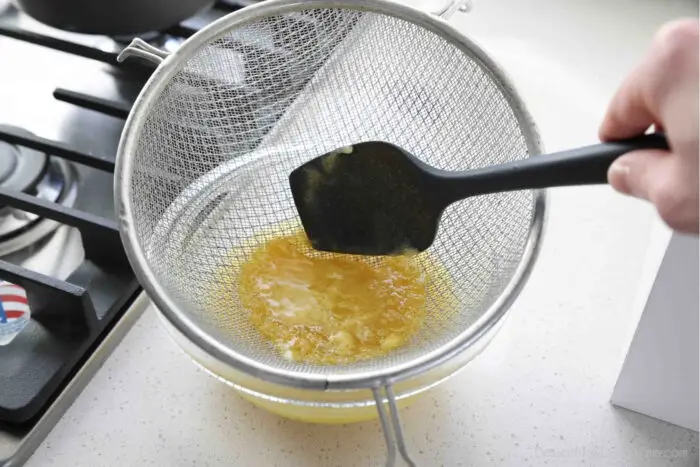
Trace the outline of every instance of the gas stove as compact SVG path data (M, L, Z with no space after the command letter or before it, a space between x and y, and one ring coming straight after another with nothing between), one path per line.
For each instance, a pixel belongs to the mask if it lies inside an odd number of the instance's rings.
M143 311L148 302L136 280L123 251L113 208L112 186L115 154L121 130L132 104L154 67L137 61L118 64L115 57L130 39L75 34L56 30L32 20L12 6L0 6L0 61L4 67L0 80L0 299L0 327L14 324L13 333L0 336L0 466L20 465L29 457ZM172 51L196 31L224 15L253 2L222 0L212 8L169 29L147 35L147 41Z

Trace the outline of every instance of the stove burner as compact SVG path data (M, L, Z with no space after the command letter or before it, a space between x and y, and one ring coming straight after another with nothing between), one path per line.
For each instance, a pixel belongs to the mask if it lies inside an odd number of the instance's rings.
M27 193L32 191L45 172L47 167L48 157L41 152L0 141L0 187L10 190L25 192ZM28 133L25 130L21 133Z
M51 202L71 207L77 195L77 186L75 171L71 165L63 160L49 157L44 153L0 141L0 187L11 190L21 191ZM32 245L56 230L60 224L54 221L42 218L34 214L8 207L0 207L0 257L16 252ZM20 129L14 129L27 134L32 134Z

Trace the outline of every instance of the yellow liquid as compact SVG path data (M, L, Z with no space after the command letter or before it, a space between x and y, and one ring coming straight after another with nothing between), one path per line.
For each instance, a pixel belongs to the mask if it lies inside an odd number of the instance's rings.
M426 282L421 268L412 256L368 257L322 253L311 248L303 232L293 235L277 237L258 247L241 267L238 280L239 296L242 304L250 313L250 320L263 336L275 345L284 356L291 360L325 364L340 364L380 356L405 344L418 331L424 320L426 309Z

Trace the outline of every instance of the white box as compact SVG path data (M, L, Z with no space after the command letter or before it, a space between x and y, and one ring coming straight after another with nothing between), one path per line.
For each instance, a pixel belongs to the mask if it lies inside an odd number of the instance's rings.
M647 275L643 281L637 306L642 310L641 317L617 381L611 400L613 404L683 427L697 431L699 427L699 319L699 282L698 263L699 247L698 238L657 230L647 263Z

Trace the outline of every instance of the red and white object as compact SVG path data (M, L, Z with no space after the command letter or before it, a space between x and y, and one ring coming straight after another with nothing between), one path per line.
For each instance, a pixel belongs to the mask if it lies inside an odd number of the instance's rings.
M25 289L19 286L6 281L0 281L0 347L9 344L26 326L30 320L30 310Z

